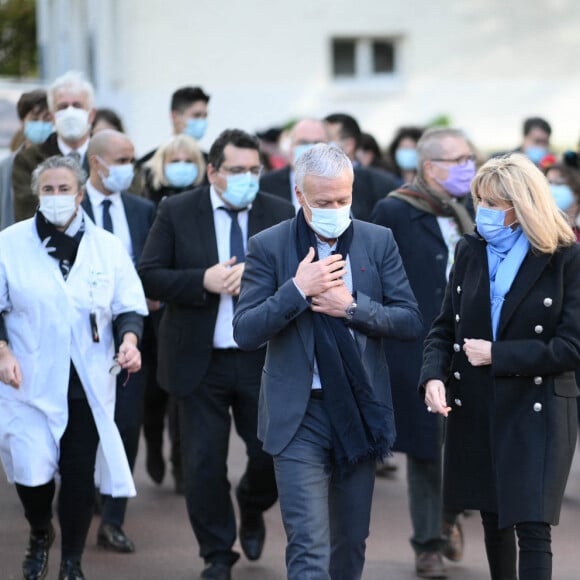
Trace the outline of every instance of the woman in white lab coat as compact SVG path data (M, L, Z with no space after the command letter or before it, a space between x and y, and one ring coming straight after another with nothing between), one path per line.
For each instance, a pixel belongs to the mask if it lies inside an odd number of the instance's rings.
M60 480L58 512L62 541L59 580L83 580L80 563L93 511L95 474L103 493L127 497L135 495L135 489L118 430L114 422L115 373L121 371L129 376L140 369L141 357L138 348L143 318L147 312L142 286L128 255L119 240L84 217L80 204L83 195L84 173L75 160L67 157L51 157L41 164L33 173L32 188L39 197L39 209L33 218L16 224L0 233L0 410L0 458L9 481L15 484L31 529L28 547L23 564L23 577L32 580L44 578L48 568L48 552L54 537L51 508L57 473ZM120 345L115 356L114 336Z

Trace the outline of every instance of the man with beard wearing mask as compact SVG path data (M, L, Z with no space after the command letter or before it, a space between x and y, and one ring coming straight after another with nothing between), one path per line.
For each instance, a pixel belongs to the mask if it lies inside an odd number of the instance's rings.
M154 203L126 192L134 179L134 146L125 134L106 128L91 138L87 153L90 169L89 179L86 184L86 194L83 199L82 206L88 216L100 227L112 233L121 240L134 264L138 263L150 228L154 220L156 208ZM137 454L143 411L145 383L145 372L141 371L131 376L128 385L123 374L117 376L115 408L115 421L119 430L130 466L133 470ZM101 494L101 522L97 538L98 546L121 553L129 553L135 550L133 542L125 533L122 527L124 522L128 498ZM141 351L153 340L151 326L146 318ZM149 311L159 308L159 303L148 301ZM144 360L143 367L149 362Z
M470 184L475 174L474 154L468 141L461 130L446 128L427 130L417 143L418 164L416 177L411 183L402 186L376 205L372 218L375 223L390 228L396 240L411 287L417 299L424 321L423 332L415 341L403 344L389 339L385 345L391 380L398 438L393 449L407 454L407 478L410 512L413 529L411 544L415 552L416 574L426 578L445 578L446 574L442 555L453 561L461 560L463 549L463 535L455 513L442 513L442 492L441 471L443 428L441 417L427 412L417 391L424 339L440 309L446 284L454 258L455 246L463 234L473 232L473 219L463 204L470 189Z
M294 215L291 203L259 191L260 161L258 139L240 130L225 130L213 144L209 153L208 176L210 184L163 200L145 246L139 267L146 295L166 303L159 330L158 380L161 386L176 398L179 416L185 492L188 513L205 565L200 579L227 580L231 579L231 568L240 556L232 548L236 538L236 524L226 466L232 412L237 431L245 442L248 459L246 470L236 490L241 518L239 534L242 549L249 560L257 560L261 554L265 537L263 512L276 502L277 496L271 457L263 451L257 437L258 396L266 349L261 345L251 352L242 352L233 338L232 321L244 269L247 238Z
M95 114L94 103L94 91L92 85L78 72L70 71L55 80L48 90L47 97L49 109L54 118L55 130L44 143L27 148L15 156L13 169L14 217L17 222L33 216L38 204L38 199L33 194L30 186L32 173L37 166L48 157L67 155L73 157L88 173L87 151L91 125Z

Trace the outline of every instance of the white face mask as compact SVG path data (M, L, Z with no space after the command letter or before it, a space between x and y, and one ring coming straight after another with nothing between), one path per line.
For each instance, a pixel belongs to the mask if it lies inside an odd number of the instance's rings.
M58 194L54 195L41 195L39 198L39 210L49 222L58 227L64 227L72 217L76 210L76 201L77 195L69 194Z
M88 132L90 127L88 122L89 112L85 110L70 106L67 108L56 112L54 116L56 131L62 138L67 139L76 140L81 138Z
M313 230L320 236L326 239L336 239L348 228L351 222L350 216L351 204L349 204L337 209L321 208L312 208L308 203L304 195L303 196L306 205L311 211L312 215L310 225Z

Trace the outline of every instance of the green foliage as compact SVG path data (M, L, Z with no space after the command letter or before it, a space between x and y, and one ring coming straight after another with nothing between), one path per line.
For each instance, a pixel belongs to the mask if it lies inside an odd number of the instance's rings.
M36 37L36 0L0 0L0 75L18 77L36 76L38 67L38 53Z
M452 123L451 117L446 114L439 114L427 122L426 126L430 128L433 127L451 127Z

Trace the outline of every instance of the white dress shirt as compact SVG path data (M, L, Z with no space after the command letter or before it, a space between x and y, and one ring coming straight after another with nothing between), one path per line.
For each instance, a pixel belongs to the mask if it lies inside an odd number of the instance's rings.
M214 224L218 253L218 259L220 263L230 260L230 237L231 219L226 211L218 208L227 207L211 185L210 195L213 212ZM228 294L221 294L213 341L213 347L218 349L237 348L238 346L233 337L233 303L232 296ZM248 219L250 206L238 212L237 217L242 233L245 249L247 248L248 230Z
M80 156L79 162L82 167L86 156L89 145L89 139L87 139L84 144L75 150ZM74 149L67 145L57 134L57 141L58 147L61 152L64 156L68 156Z
M124 207L120 193L114 193L109 195L105 195L99 191L87 180L86 187L86 193L89 198L93 212L95 224L102 228L103 226L103 209L102 202L106 199L111 200L110 212L113 228L113 232L122 242L134 264L135 260L131 239L130 232Z

